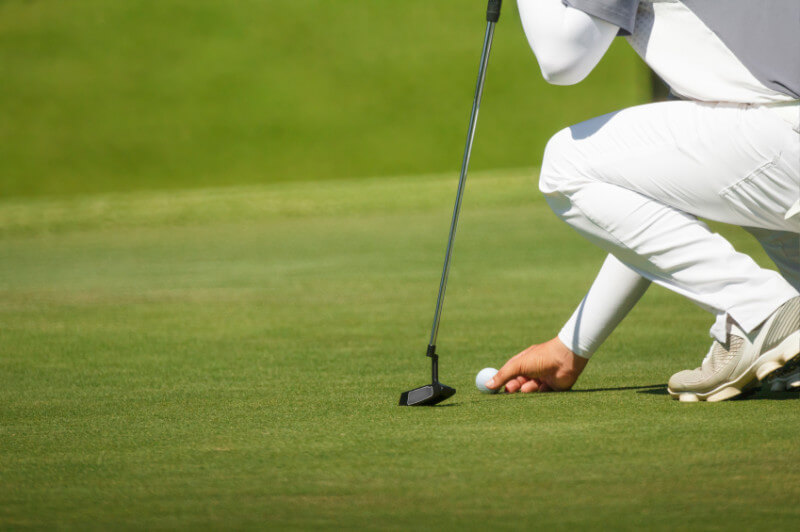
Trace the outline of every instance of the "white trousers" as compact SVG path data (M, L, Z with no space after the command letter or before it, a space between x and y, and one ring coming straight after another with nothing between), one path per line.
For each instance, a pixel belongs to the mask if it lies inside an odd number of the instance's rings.
M784 302L798 295L800 288L800 215L793 215L800 197L800 109L797 105L777 110L763 106L676 101L644 105L601 116L558 132L547 144L539 185L553 211L578 232L611 254L586 297L558 336L577 354L589 357L653 282L683 295L717 316L710 335L723 343L726 339L726 321L732 319L747 332L756 328ZM758 238L781 272L759 267L749 256L738 252L720 235L713 233L698 217L746 227Z

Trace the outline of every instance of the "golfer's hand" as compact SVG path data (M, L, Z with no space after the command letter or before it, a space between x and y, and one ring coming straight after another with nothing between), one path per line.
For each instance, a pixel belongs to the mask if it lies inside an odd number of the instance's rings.
M499 371L495 377L485 384L489 389L498 389L505 385L507 393L520 392L524 393L569 390L575 383L588 362L588 359L580 357L568 349L557 337L545 343L531 346L510 359Z

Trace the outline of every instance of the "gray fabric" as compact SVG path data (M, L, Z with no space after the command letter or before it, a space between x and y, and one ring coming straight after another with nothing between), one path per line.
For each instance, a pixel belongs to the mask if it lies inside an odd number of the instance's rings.
M721 40L753 75L757 79L768 88L800 99L800 0L682 0Z
M633 31L637 10L640 0L561 0L565 5L579 10L605 21L620 27L620 35L630 35Z

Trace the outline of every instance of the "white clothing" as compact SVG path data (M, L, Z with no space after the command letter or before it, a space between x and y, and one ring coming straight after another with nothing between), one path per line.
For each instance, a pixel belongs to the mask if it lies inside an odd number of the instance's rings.
M610 23L564 5L560 0L517 0L522 25L529 43L535 54L543 76L549 83L557 85L571 85L580 82L593 70L603 56L618 33L619 28Z
M680 293L718 316L710 334L725 343L726 320L730 317L748 332L755 328L782 303L798 295L800 284L800 240L800 216L785 217L800 196L800 138L791 124L765 106L738 105L677 101L638 106L587 121L558 132L547 145L539 185L556 214L587 238L615 256L626 268L609 260L579 309L558 336L576 353L589 357L647 288L637 275ZM751 228L786 276L758 266L749 256L736 252L724 238L711 232L696 216ZM619 297L608 298L617 289Z
M740 59L706 23L683 2L676 0L643 0L638 5L633 33L625 38L633 48L658 75L668 84L674 93L684 98L713 102L750 103L773 103L795 100L793 96L775 90L765 85L750 72ZM786 49L786 60L798 51ZM720 9L726 9L723 2L719 2Z
M744 47L753 48L750 42L737 42L733 49L715 30L731 29L714 26L737 24L736 17L725 17L724 12L738 8L720 3L717 8L709 8L714 16L703 19L683 0L639 0L623 2L625 7L610 3L621 18L614 16L599 17L594 15L609 14L600 0L590 3L585 0L517 0L521 21L528 41L537 58L543 77L554 85L570 85L582 81L599 62L620 30L619 21L632 18L631 34L625 37L634 50L670 87L673 92L683 98L702 101L740 103L777 103L795 101L797 96L766 85L752 73L737 54ZM780 16L781 4L765 6ZM787 57L798 49L784 50ZM771 35L762 35L760 41L771 39ZM621 15L625 10L631 10L630 15ZM761 54L769 57L769 50Z
M590 120L559 132L547 145L539 186L556 213L587 238L611 253L585 298L558 336L576 354L589 357L635 304L653 281L684 295L718 316L710 333L724 344L727 319L732 319L749 332L781 304L799 293L800 283L800 114L797 71L785 44L796 40L793 24L782 15L799 10L792 0L769 0L756 4L741 0L718 3L689 0L518 0L523 27L546 80L556 84L574 84L585 78L603 56L620 27L637 53L682 96L696 100L727 103L670 102L637 107ZM696 216L743 226L755 235L783 275L758 267L750 257L736 252L721 236L712 233ZM744 24L751 32L738 31Z
M559 339L576 354L589 359L645 293L651 284L650 280L643 277L618 260L612 255L608 255L591 288L571 317L558 334Z
M686 98L704 101L739 103L773 103L800 99L800 62L796 61L798 22L800 18L800 2L793 0L560 0L566 5L618 27L638 53L676 92Z
M521 21L528 41L538 60L543 76L548 82L559 85L570 85L582 81L598 63L623 25L630 33L626 38L630 45L659 76L682 98L702 101L740 103L775 103L796 101L798 94L771 77L778 77L797 87L796 72L778 65L792 61L791 54L796 51L797 21L784 22L772 30L780 34L740 37L758 30L740 28L741 24L754 23L744 18L755 14L741 10L741 6L722 3L700 7L688 0L517 0ZM771 20L796 16L797 6L783 5L781 0L772 0L764 5L761 15L769 14L760 24L770 27ZM769 58L769 67L757 77L748 67L764 63ZM794 44L793 49L780 49L787 38ZM780 50L780 57L775 56L775 49ZM782 73L775 75L775 67Z

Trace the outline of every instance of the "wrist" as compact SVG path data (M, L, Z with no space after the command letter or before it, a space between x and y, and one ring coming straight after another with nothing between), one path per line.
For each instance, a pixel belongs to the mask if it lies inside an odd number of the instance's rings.
M550 341L550 347L561 361L560 367L563 372L577 378L585 368L588 363L589 359L578 354L573 351L557 336Z

